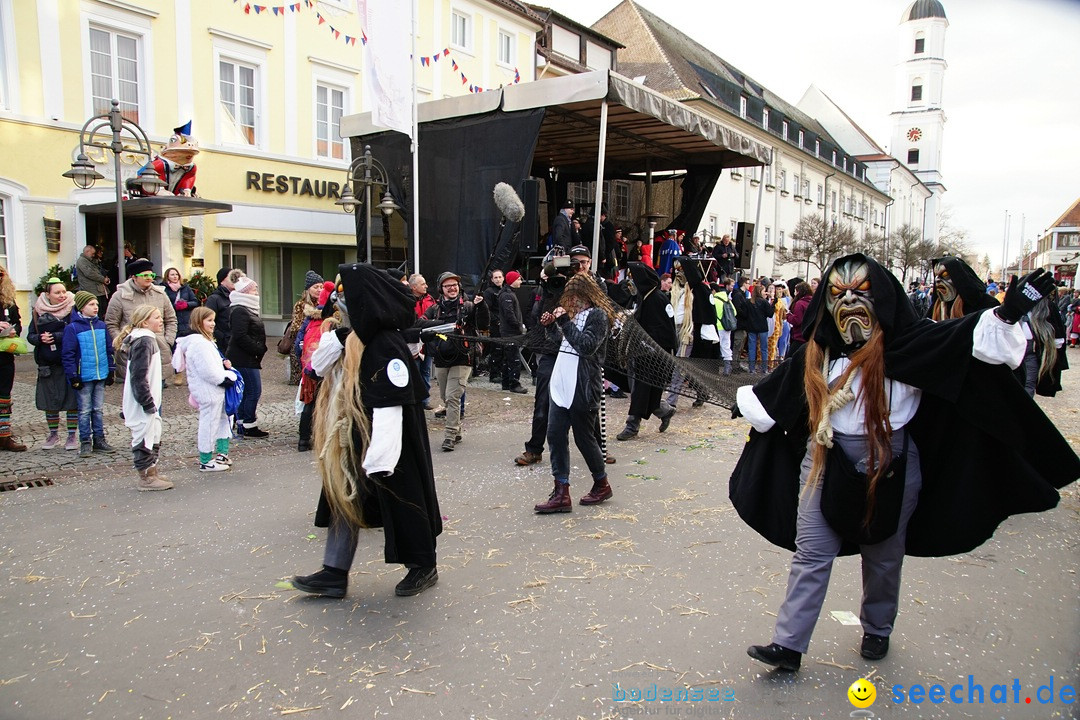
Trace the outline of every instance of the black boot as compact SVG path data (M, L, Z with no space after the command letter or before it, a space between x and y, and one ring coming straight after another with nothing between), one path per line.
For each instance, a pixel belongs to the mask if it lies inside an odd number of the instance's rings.
M624 430L619 433L616 437L617 440L624 441L631 439L637 436L640 426L640 419L634 416L628 416Z
M801 653L784 647L776 643L765 646L754 645L750 647L747 652L750 657L772 666L788 671L798 671L801 664Z
M887 655L889 647L889 637L868 633L864 633L860 651L862 657L869 660L878 660L882 659Z
M334 598L343 598L346 594L348 579L348 574L340 570L332 571L325 567L321 570L308 576L294 576L292 583L294 588L311 594Z
M395 594L398 596L412 596L418 594L437 583L438 575L436 568L433 566L424 568L412 568L401 582L399 582L395 588Z
M667 413L660 418L661 422L659 428L659 432L663 433L667 430L673 417L675 413L675 407L669 407Z

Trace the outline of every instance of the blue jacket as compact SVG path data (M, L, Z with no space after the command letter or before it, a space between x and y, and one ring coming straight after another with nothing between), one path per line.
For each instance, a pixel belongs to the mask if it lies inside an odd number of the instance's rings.
M99 317L87 318L77 311L73 310L71 320L65 329L61 353L65 374L69 381L79 380L86 382L105 379L114 369L114 358L111 349L111 339L104 323Z

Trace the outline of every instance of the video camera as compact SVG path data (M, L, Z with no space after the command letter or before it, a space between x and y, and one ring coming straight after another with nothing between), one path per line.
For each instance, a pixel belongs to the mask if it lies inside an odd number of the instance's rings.
M557 245L552 248L544 259L544 266L553 266L558 274L568 278L579 272L580 267L580 263L577 259L570 257L562 246Z

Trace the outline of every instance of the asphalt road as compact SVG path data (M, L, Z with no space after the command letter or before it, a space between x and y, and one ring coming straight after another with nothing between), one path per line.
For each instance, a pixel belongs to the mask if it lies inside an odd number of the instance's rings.
M1080 687L1080 497L1074 483L1053 512L1012 518L977 552L951 558L907 560L899 619L888 658L873 664L857 655L862 630L838 620L859 610L859 561L850 557L837 561L825 607L800 674L773 672L745 656L747 645L768 642L784 590L790 554L769 545L740 521L727 500L727 482L746 430L718 408L680 409L669 432L659 436L653 420L633 442L612 443L614 499L558 516L535 517L531 509L551 488L547 465L518 469L510 460L521 450L531 396L508 396L480 383L470 387L464 442L457 451L433 456L446 531L439 540L440 583L415 599L393 596L404 569L383 564L381 532L363 533L345 600L312 599L278 583L319 568L325 532L311 527L318 483L307 455L296 454L288 387L268 381L266 415L272 438L239 445L230 473L197 474L179 389L165 413L175 421L165 462L177 489L162 493L138 493L125 455L42 469L36 452L0 457L5 476L50 477L54 486L0 493L0 719L71 718L628 718L632 717L849 718L848 685L867 675L879 693L870 711L879 718L1080 718L1080 705L1061 702L1063 686ZM1080 377L1065 394L1041 403L1080 447ZM944 703L906 701L912 685L943 685ZM610 435L617 433L627 401L611 401ZM577 454L572 494L589 490ZM701 694L699 701L661 701L665 691ZM902 684L905 702L894 700L896 686ZM34 424L23 432L40 443ZM1052 680L1055 703L1045 700Z

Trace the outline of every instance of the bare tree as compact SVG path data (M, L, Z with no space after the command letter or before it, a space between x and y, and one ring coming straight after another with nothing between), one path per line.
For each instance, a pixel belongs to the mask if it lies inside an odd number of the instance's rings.
M921 230L908 224L905 224L894 230L890 237L891 256L901 273L901 283L907 283L907 272L921 270L927 259L923 257L922 251L923 241Z
M945 207L938 213L938 239L936 251L939 257L951 255L964 259L970 266L976 259L969 246L968 239L968 233L966 229L955 227L952 223L952 208Z
M804 263L815 266L821 273L834 260L849 251L854 245L854 233L848 224L827 224L822 218L812 215L803 217L797 224L791 234L794 241L791 248L778 251L775 258L781 263Z

